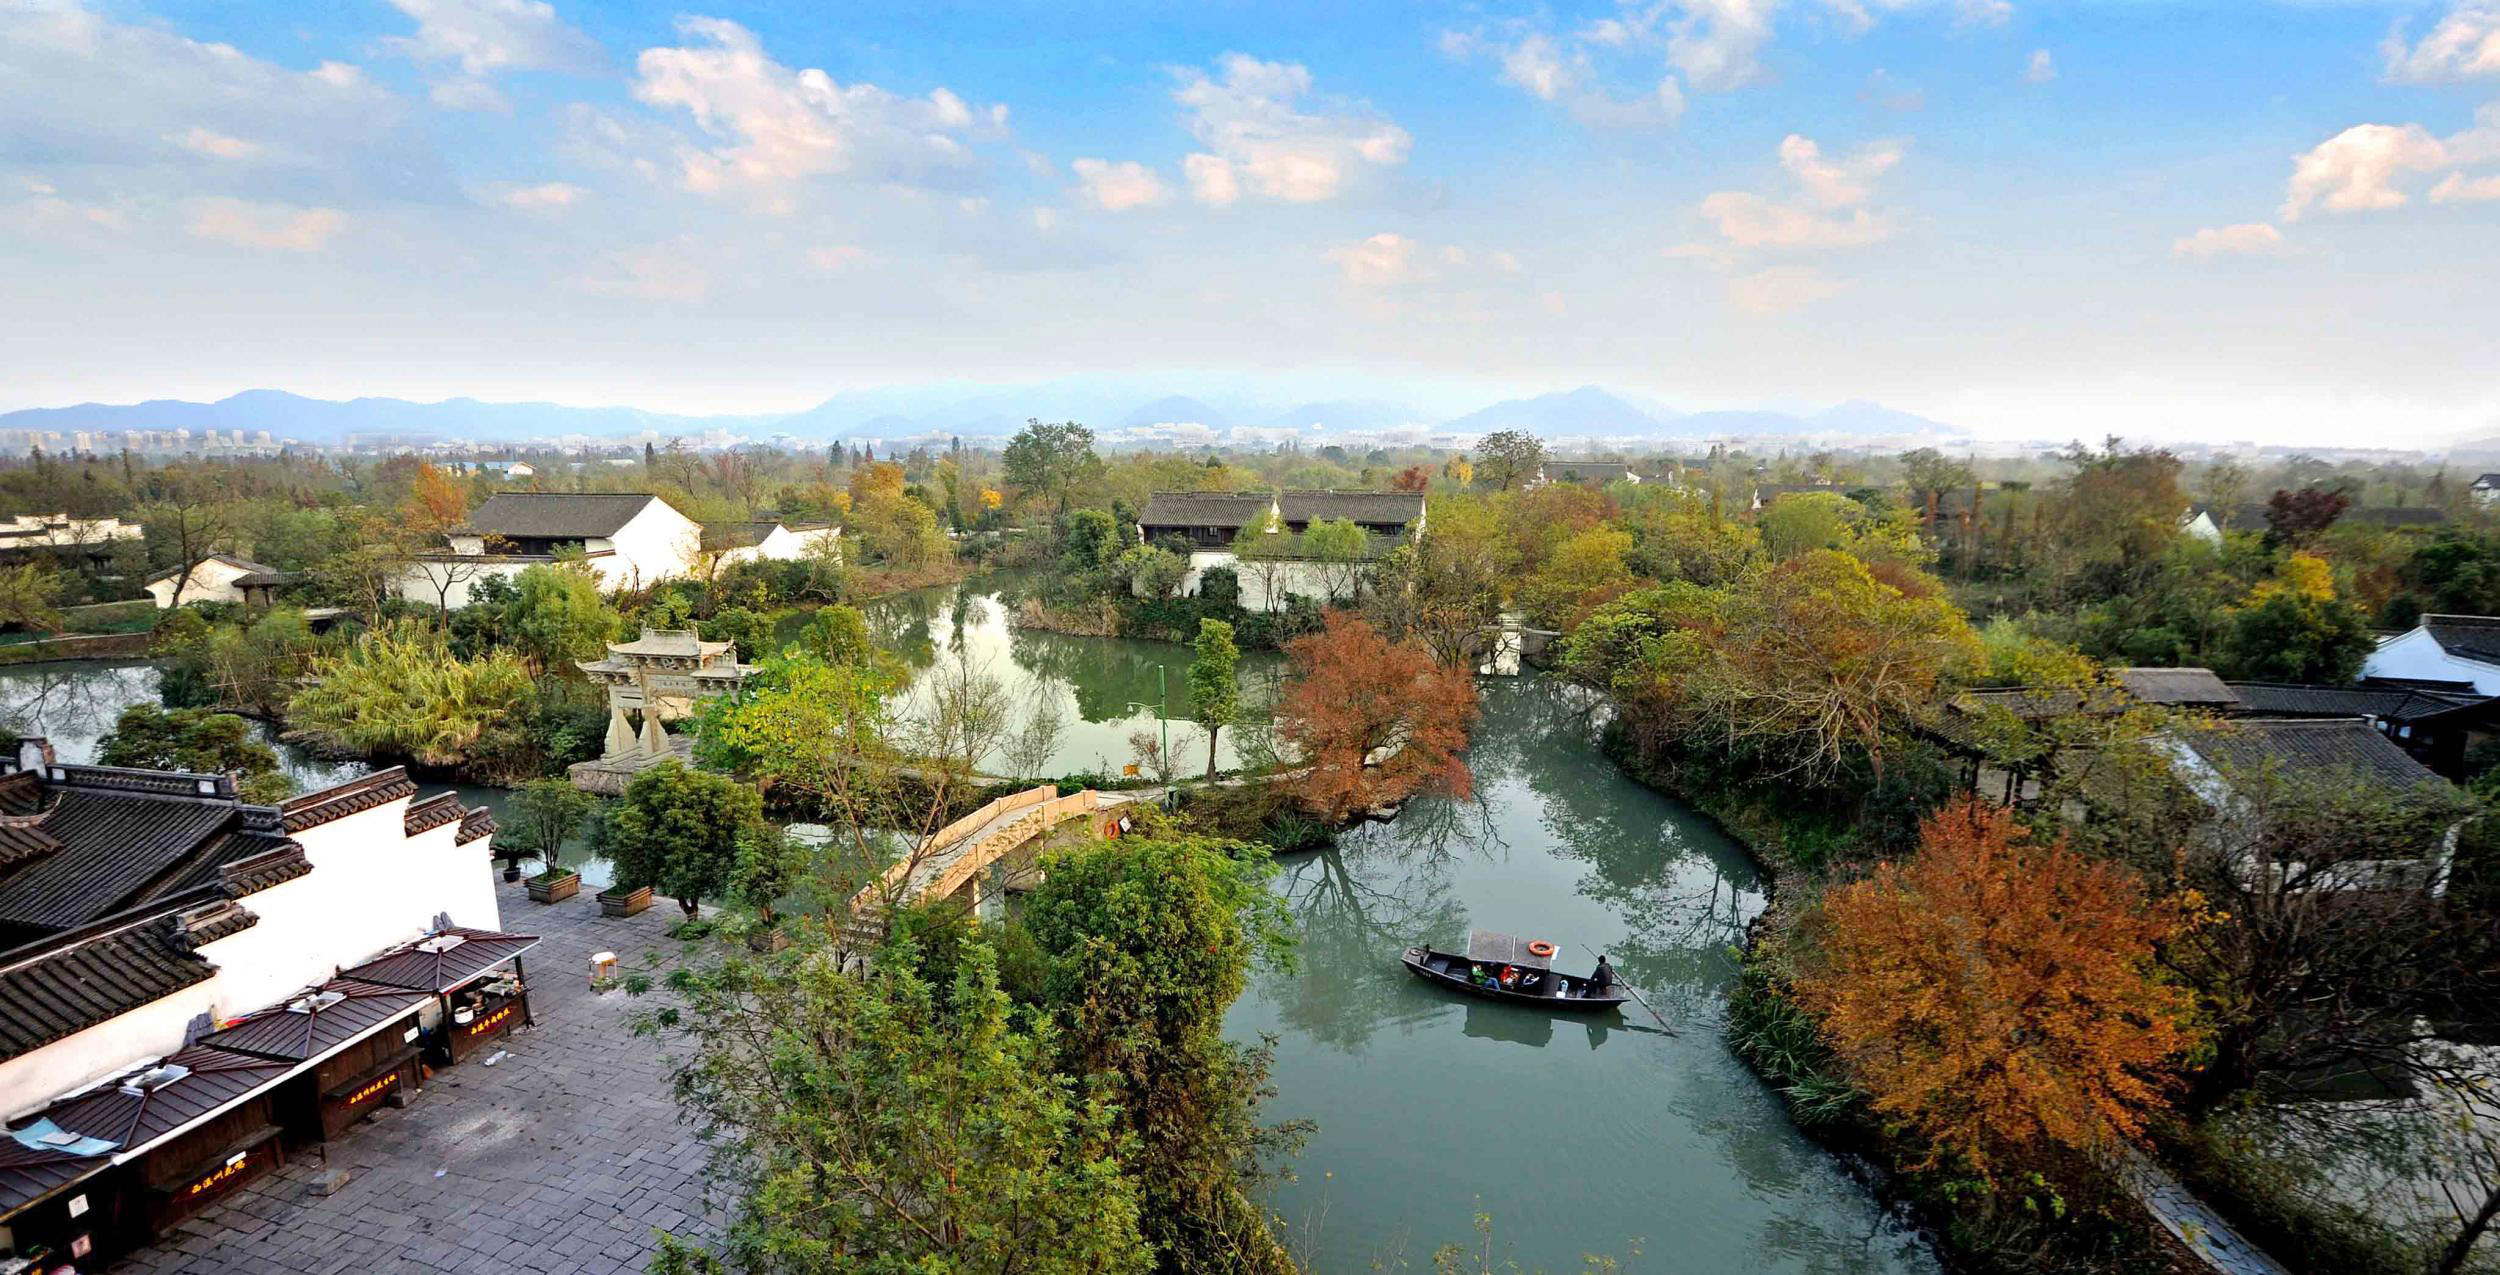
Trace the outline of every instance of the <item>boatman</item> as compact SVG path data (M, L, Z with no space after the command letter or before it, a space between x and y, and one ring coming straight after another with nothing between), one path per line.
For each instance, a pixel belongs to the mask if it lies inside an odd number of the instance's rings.
M1592 994L1602 995L1610 990L1615 981L1615 973L1607 955L1601 953L1598 963L1589 979Z

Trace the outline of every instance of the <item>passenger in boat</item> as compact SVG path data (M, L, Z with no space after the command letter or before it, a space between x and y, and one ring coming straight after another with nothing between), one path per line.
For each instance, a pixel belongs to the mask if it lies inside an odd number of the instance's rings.
M1615 973L1607 955L1601 954L1596 967L1589 978L1590 995L1602 995L1609 992L1615 981Z

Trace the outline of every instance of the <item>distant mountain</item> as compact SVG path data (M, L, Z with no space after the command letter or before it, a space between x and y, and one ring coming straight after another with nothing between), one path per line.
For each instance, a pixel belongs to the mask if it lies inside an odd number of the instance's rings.
M1390 430L1427 421L1429 417L1404 404L1379 400L1358 399L1306 402L1267 415L1267 424L1297 428L1320 425L1332 430L1371 432Z
M1866 400L1850 400L1809 417L1813 431L1870 436L1902 435L1960 435L1963 431L1922 416L1890 408Z
M694 432L724 422L719 419L664 415L630 408L586 408L547 403L489 403L463 397L428 404L390 398L361 398L343 402L315 399L276 390L248 390L209 404L168 399L122 405L92 403L0 413L0 427L49 430L268 430L274 437L333 443L353 434L413 434L510 440L578 434L609 435L653 430Z
M1463 434L1482 434L1502 430L1520 430L1546 438L1627 436L1661 432L1666 423L1650 412L1609 391L1592 385L1573 390L1501 402L1443 423L1442 431Z
M1203 425L1213 428L1221 428L1232 423L1224 414L1195 398L1175 395L1160 398L1136 407L1119 420L1119 427L1129 428L1178 423Z

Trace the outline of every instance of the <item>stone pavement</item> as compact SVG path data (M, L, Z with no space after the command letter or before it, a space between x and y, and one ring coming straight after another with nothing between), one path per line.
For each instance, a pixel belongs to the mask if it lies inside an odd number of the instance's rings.
M677 1118L661 1043L630 1035L624 1020L637 1003L618 990L596 995L587 987L588 954L611 949L629 966L654 947L673 947L663 933L681 912L665 899L634 919L604 919L590 891L551 907L530 904L519 884L499 885L504 930L544 936L525 957L536 1024L504 1039L509 1055L492 1068L480 1064L491 1052L434 1075L406 1110L384 1109L322 1151L313 1150L113 1269L175 1275L230 1275L416 1272L575 1272L604 1275L643 1270L660 1228L702 1241L716 1237L720 1218L703 1216L701 1189L706 1150ZM326 1168L347 1170L350 1181L332 1197L315 1195L309 1183Z

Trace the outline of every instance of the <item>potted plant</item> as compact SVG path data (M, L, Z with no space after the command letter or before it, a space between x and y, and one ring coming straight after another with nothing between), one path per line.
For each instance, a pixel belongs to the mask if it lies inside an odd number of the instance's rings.
M526 784L511 798L508 822L504 828L505 848L540 857L544 869L527 881L527 894L534 903L550 904L574 897L580 887L579 873L561 866L561 855L566 842L591 812L594 800L561 779L540 779Z
M598 893L596 897L603 915L614 917L630 917L648 909L652 900L652 890L648 885L629 887L620 882Z

